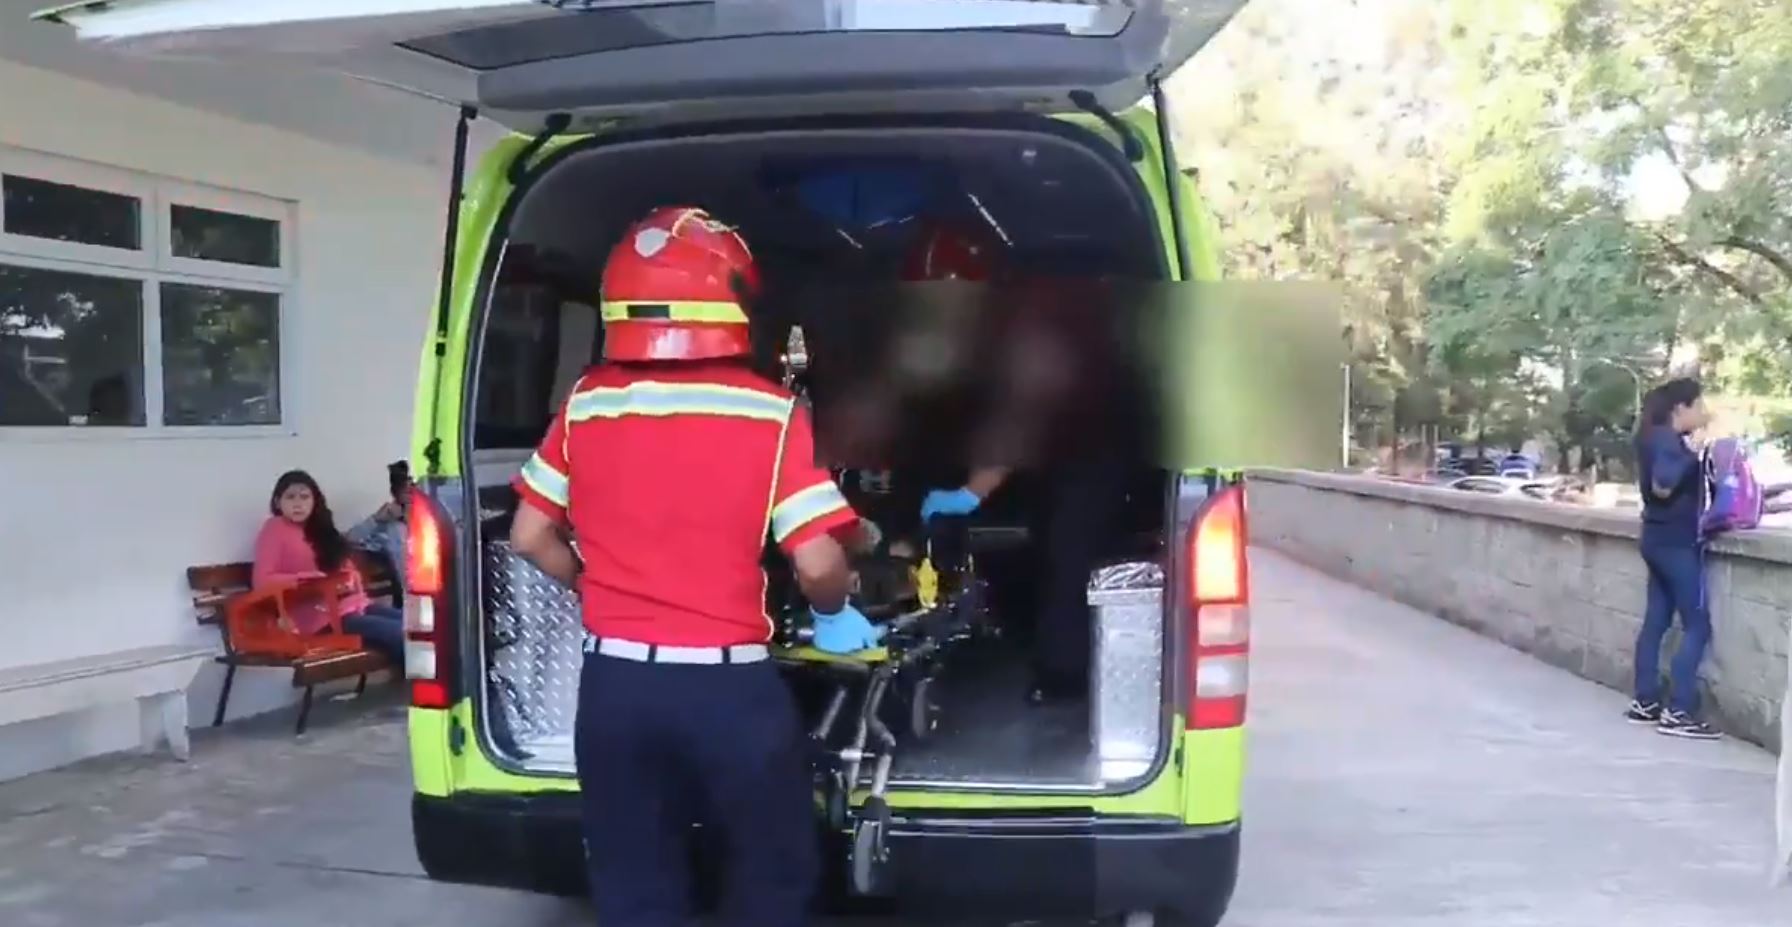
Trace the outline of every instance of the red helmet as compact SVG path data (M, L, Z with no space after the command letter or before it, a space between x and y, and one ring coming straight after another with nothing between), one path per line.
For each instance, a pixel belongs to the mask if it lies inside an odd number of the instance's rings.
M923 231L906 257L902 271L902 279L911 282L950 280L987 281L993 276L998 243L982 229L957 225L931 225Z
M605 358L614 361L691 360L738 356L750 353L748 317L743 302L757 292L758 278L751 253L740 234L696 207L663 207L632 225L610 254L602 275L602 315L605 326Z

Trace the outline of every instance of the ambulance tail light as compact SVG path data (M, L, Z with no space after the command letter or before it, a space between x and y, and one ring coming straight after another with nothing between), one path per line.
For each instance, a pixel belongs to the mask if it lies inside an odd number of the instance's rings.
M443 620L447 613L449 541L451 535L442 511L423 490L412 488L407 523L405 602L405 674L410 683L413 707L444 710L453 703L452 676L456 666L453 657L452 622Z
M1216 493L1190 529L1187 554L1189 637L1189 728L1210 729L1240 727L1244 722L1248 684L1250 625L1247 521L1244 486L1235 484Z

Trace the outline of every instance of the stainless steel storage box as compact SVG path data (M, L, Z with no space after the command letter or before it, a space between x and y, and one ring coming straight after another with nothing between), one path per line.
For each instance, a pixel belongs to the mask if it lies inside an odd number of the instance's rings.
M1092 573L1087 594L1094 616L1091 707L1091 733L1101 779L1105 782L1127 781L1148 771L1158 751L1161 732L1164 648L1164 575L1160 565L1150 562L1129 562L1104 567Z
M576 594L512 551L507 541L496 540L485 542L483 579L486 617L490 624L488 678L490 689L518 746L532 755L566 753L569 760L583 650L584 633Z

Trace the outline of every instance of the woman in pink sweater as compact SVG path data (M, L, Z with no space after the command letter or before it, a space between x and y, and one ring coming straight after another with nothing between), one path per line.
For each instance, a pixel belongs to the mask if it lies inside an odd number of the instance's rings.
M360 636L369 648L385 654L395 667L403 665L403 614L391 605L374 603L364 591L362 579L350 555L350 545L337 528L323 493L314 479L302 470L284 473L276 482L270 502L271 517L264 523L256 539L252 580L254 587L333 577L337 579L338 604L343 630ZM315 634L327 629L330 617L321 602L300 605L288 614L301 634Z

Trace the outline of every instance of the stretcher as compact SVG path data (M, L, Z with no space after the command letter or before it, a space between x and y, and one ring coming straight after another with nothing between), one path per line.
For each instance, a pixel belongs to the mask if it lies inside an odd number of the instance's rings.
M780 666L826 696L819 719L810 731L812 763L821 810L831 831L851 834L850 885L857 895L878 894L889 855L886 843L892 816L885 794L898 751L926 739L938 725L938 708L930 694L952 651L965 642L995 634L985 583L976 576L962 523L941 518L942 524L930 533L925 554L913 568L908 593L897 598L906 607L876 622L886 630L880 646L848 654L825 653L807 643L813 635L804 611L788 613L773 653Z

